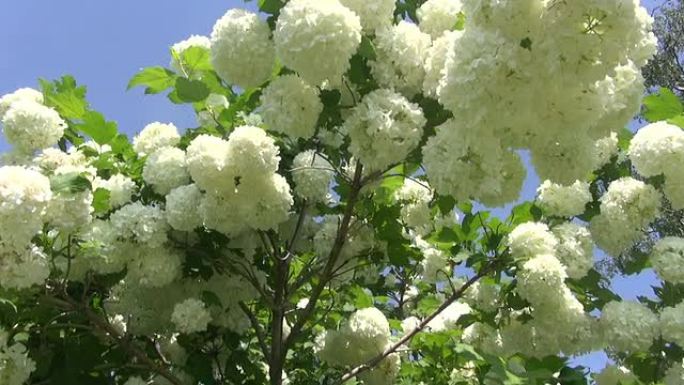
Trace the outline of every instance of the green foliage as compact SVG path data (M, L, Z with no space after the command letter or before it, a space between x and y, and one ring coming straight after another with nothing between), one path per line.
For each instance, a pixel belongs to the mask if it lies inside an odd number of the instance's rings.
M676 117L684 112L684 107L678 97L671 91L665 88L661 88L657 94L653 94L646 97L643 102L644 106L643 116L650 122L662 121Z
M137 86L145 86L145 94L154 94L162 92L174 86L176 79L176 75L174 72L160 66L156 66L154 67L149 67L145 68L132 77L128 84L127 89L130 89Z
M52 176L50 179L51 191L59 193L72 193L70 194L81 192L92 189L91 183L87 177L77 172L73 172L71 173L61 174Z

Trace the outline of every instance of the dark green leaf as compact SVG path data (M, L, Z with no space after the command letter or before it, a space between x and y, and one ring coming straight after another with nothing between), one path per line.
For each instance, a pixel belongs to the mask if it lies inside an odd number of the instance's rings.
M359 47L358 52L362 57L368 60L372 60L376 59L376 53L374 45L372 41L368 37L364 35Z
M182 101L188 103L200 102L208 97L210 93L209 88L202 82L198 80L192 80L182 77L177 77L175 84L177 97Z
M520 41L520 45L521 47L530 51L531 51L532 47L532 40L528 37L525 38Z
M258 6L261 11L265 13L272 14L277 14L283 6L284 4L279 0L258 0Z
M148 94L155 94L163 91L173 86L175 82L176 77L175 73L160 66L156 66L154 67L149 67L145 68L132 77L128 84L127 89L140 85L146 86L145 93Z

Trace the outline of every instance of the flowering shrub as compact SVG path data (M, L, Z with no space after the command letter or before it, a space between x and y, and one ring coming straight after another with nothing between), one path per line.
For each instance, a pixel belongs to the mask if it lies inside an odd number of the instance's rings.
M0 98L0 124L11 151L3 155L0 170L0 385L40 384L421 384L679 384L684 383L684 238L653 230L665 211L684 208L684 105L666 89L646 98L644 115L651 123L634 134L623 128L641 107L644 90L640 70L657 48L648 13L633 0L462 0L393 1L321 0L259 0L261 14L231 9L215 23L211 36L193 36L172 46L169 68L149 67L136 74L128 84L154 94L166 92L171 103L192 105L198 125L183 130L170 123L151 122L131 140L86 102L86 89L69 76L40 83L40 90L24 88ZM611 274L633 274L652 267L659 277L654 296L623 301L610 287ZM598 374L571 364L571 357L604 349L615 362ZM531 168L543 179L534 202L518 202L523 183ZM493 216L488 209L503 205L508 215Z

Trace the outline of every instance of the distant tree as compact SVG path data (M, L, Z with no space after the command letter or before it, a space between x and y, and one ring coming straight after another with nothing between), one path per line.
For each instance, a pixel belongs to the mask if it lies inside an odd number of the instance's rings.
M653 15L655 19L654 32L659 42L658 52L655 57L643 70L647 88L661 86L675 90L680 94L684 93L684 3L680 0L669 0L656 7Z

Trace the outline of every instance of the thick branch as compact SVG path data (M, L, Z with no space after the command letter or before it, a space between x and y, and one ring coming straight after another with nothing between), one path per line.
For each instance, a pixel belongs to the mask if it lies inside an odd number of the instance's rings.
M306 322L311 316L316 308L317 302L324 289L331 278L336 263L346 240L354 210L354 207L359 197L360 191L363 185L362 180L363 168L360 162L357 164L346 208L334 243L325 266L319 277L319 281L313 289L306 307L302 311L294 325L292 326L290 334L284 344L287 349L298 337Z
M247 316L249 319L251 324L255 331L255 333L265 360L270 360L270 355L266 341L264 331L261 325L255 315L244 302L240 301L239 305L242 310Z
M93 326L103 332L111 339L122 347L132 356L138 359L145 367L163 377L174 385L182 385L182 382L166 368L153 360L142 350L134 344L107 321L95 313L87 306L78 303L69 298L63 299L52 297L47 297L46 299L57 306L66 310L81 312Z
M394 344L389 347L384 351L365 363L353 368L344 374L334 385L338 385L342 384L356 376L373 368L381 363L386 357L395 352L402 346L408 342L416 335L425 329L431 321L435 318L449 306L462 297L465 291L477 281L487 274L489 267L485 269L470 279L457 290L435 311L420 322L416 328L406 334Z

